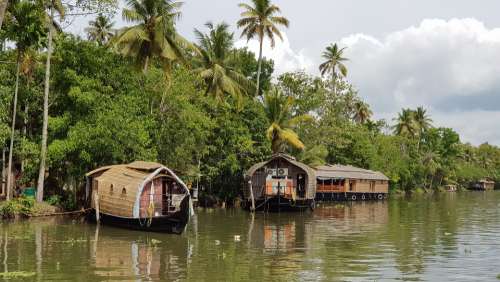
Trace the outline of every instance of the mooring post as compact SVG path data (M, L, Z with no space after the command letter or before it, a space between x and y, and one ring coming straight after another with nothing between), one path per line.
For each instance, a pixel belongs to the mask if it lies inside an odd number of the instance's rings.
M252 212L255 211L255 201L253 191L252 182L250 181L248 181L249 188L250 190L251 206L251 210Z
M100 213L99 200L99 196L97 192L96 191L94 199L96 218L96 222L99 223L100 221Z

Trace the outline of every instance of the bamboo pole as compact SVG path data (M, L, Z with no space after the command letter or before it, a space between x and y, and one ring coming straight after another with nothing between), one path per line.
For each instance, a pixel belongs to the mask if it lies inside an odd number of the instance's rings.
M252 182L250 181L248 182L250 191L251 205L251 211L254 212L255 210L255 200L253 191Z

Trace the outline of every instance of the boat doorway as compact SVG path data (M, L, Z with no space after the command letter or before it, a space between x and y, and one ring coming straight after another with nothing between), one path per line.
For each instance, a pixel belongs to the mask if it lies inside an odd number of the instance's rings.
M305 187L306 181L305 183L306 175L301 173L300 173L298 174L297 175L297 194L299 198L304 198L305 196Z

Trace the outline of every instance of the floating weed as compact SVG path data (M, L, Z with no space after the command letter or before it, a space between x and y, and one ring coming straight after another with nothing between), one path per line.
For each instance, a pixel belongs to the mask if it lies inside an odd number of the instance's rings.
M154 239L151 239L150 244L151 242L151 245L155 247L162 242L162 241Z
M499 280L500 280L500 274L498 274L496 278Z
M74 245L80 243L84 243L88 241L84 239L76 239L72 238L72 239L61 241L54 241L54 242L67 244Z
M4 279L8 279L23 278L31 277L36 275L36 273L34 272L18 271L14 271L16 272L0 272L0 277Z

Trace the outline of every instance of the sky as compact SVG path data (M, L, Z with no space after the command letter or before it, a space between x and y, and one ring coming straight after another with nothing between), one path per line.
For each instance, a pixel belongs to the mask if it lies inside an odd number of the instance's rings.
M462 141L477 145L486 142L500 146L500 0L376 0L311 0L307 1L289 0L274 0L291 23L289 28L283 30L285 40L272 49L268 47L264 49L264 55L275 60L276 74L291 71L302 70L314 75L318 74L318 66L322 61L321 54L325 47L332 43L338 43L347 48L345 55L350 59L347 64L349 71L347 79L358 89L359 95L371 105L375 118L383 118L390 122L402 108L415 108L421 105L427 109L436 126L450 127L460 133ZM194 39L193 28L203 29L204 23L225 21L234 27L241 11L237 4L245 0L185 0L182 9L182 17L177 25L179 33L190 39ZM78 19L68 29L82 35L89 19ZM257 43L239 39L236 46L247 46L257 52ZM125 25L119 13L114 19L117 27ZM239 37L240 31L233 29Z

